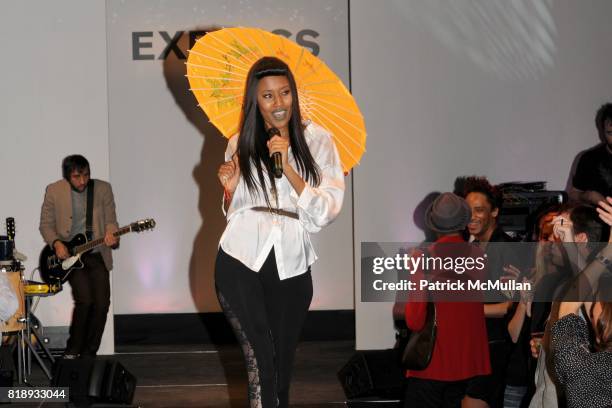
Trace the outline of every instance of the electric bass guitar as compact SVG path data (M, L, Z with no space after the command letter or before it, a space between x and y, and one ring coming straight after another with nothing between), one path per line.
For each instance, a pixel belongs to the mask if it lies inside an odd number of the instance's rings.
M71 241L67 242L61 241L67 248L70 255L67 259L61 260L56 256L54 248L48 245L43 248L39 258L39 270L42 280L48 284L57 284L60 280L63 284L67 279L72 269L79 269L83 267L81 260L81 256L99 246L104 245L104 238L87 241L85 234L77 234ZM131 223L121 228L113 234L116 238L130 232L135 232L139 233L143 231L152 230L156 224L153 219L146 219Z

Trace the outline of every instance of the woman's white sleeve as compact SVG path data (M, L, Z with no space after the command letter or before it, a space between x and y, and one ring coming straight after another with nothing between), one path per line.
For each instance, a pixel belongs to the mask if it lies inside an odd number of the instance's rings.
M325 226L331 223L338 215L342 207L345 187L343 171L337 150L333 141L329 135L324 135L320 141L321 145L313 154L315 162L319 165L321 172L321 184L317 187L313 187L306 183L305 187L299 197L297 203L297 207L299 219L306 230L311 233L315 233L321 230Z

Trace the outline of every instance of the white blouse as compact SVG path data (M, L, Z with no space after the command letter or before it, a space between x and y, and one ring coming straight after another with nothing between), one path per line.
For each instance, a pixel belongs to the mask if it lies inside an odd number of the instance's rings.
M323 128L311 122L305 128L304 135L311 153L321 172L321 184L317 187L313 187L307 183L299 197L285 176L276 180L278 196L278 209L297 213L298 219L268 212L249 210L254 207L268 207L262 194L252 197L241 174L240 179L227 212L228 223L219 244L226 253L238 260L252 270L258 272L267 258L272 248L274 248L278 273L281 280L304 274L316 260L317 256L310 240L310 233L316 233L335 219L341 210L345 188L343 171L337 150L330 134ZM234 136L229 140L224 159L228 162L236 150L238 137ZM272 196L269 180L264 171L266 187L271 206L276 209L276 201ZM294 158L289 147L288 162L297 170ZM255 166L252 171L256 174Z

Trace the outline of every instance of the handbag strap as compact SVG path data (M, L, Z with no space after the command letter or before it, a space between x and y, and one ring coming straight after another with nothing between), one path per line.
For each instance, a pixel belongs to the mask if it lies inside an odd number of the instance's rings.
M433 325L437 327L437 317L435 305L430 291L428 289L427 291L427 303L428 301L427 309L427 313L433 313ZM423 253L426 258L430 256L431 252L430 252L428 247L424 247L423 249ZM424 275L426 274L423 271Z
M433 325L436 326L437 326L437 315L436 311L435 302L434 302L430 300L428 301L427 312L429 313L433 313Z

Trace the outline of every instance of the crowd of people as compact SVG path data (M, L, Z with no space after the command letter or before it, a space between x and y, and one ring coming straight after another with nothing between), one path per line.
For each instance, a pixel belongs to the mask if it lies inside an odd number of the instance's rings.
M488 255L488 279L513 279L531 283L534 290L507 294L507 301L492 303L458 303L434 301L437 332L430 363L424 370L406 370L405 407L500 407L508 408L612 407L612 306L610 288L612 276L612 237L609 232L612 221L612 104L604 104L597 113L596 124L602 143L581 156L572 179L569 203L543 205L531 220L533 225L525 229L533 233L522 239L536 243L531 262L525 263L518 254L518 238L506 234L498 223L503 201L502 193L484 177L464 177L456 180L454 193L444 193L436 198L426 212L426 225L438 238L426 248L429 253L441 254L449 250L443 245L450 242L465 244L465 253L478 249ZM406 302L405 321L410 331L422 330L426 314L425 302ZM503 246L492 244L500 242L509 243Z

